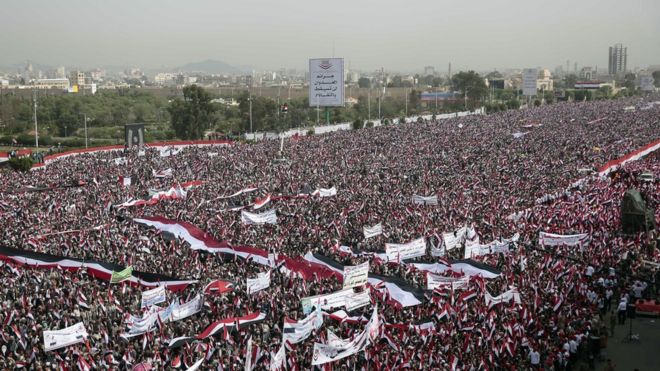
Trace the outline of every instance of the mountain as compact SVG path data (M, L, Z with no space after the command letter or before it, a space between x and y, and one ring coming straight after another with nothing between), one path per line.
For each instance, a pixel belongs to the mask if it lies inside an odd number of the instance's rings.
M230 65L222 61L216 60L206 60L201 62L189 63L177 68L178 71L185 72L202 72L210 74L223 74L236 75L244 73L243 69Z

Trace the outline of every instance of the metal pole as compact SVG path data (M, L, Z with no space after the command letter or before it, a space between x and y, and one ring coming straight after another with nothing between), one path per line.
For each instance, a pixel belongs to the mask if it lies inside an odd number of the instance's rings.
M320 120L320 111L319 100L317 97L317 120L316 124L318 127Z
M251 93L249 96L249 111L250 129L250 133L253 133L253 123L252 110L252 106Z
M371 90L369 87L368 94L368 121L371 121L371 117L370 100L370 90Z
M84 116L84 122L85 140L85 147L88 148L88 142L87 125L87 117L85 113Z
M437 88L434 88L435 102L435 112L437 116L438 110L438 103Z
M38 134L38 130L37 111L37 105L36 90L33 90L34 110L34 115L35 135L35 145L37 149L39 147Z

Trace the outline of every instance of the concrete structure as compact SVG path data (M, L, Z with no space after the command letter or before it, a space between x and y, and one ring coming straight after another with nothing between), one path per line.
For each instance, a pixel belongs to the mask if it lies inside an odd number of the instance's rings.
M72 71L70 77L70 81L71 85L76 85L81 86L85 85L86 81L85 77L85 73L81 71Z
M589 66L586 66L581 69L579 74L579 78L583 80L590 81L596 79L596 75L597 71L593 68Z
M627 68L627 47L625 47L619 43L609 48L608 63L608 71L609 75L616 75L625 73Z
M35 81L34 88L39 89L49 89L68 90L70 87L70 83L68 79L64 78L55 78L53 79L38 79Z
M537 88L538 90L547 91L552 91L554 86L551 73L549 69L539 69L538 76L537 84Z

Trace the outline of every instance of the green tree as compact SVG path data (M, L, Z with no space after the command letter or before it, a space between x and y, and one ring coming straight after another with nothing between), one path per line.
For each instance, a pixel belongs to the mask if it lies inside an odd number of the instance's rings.
M214 126L213 116L214 108L211 102L211 95L201 87L194 85L183 87L183 101L179 98L174 99L168 109L171 117L171 125L177 137L183 139L202 139L205 130Z
M567 75L564 79L565 87L569 89L573 89L578 79L578 77L574 74L569 74L571 75Z
M452 87L455 91L459 91L461 94L465 95L474 102L481 101L488 93L488 88L486 87L484 79L477 73L473 71L466 72L462 71L452 77Z
M635 89L636 81L636 77L634 73L627 73L624 78L623 85L627 90L634 91Z

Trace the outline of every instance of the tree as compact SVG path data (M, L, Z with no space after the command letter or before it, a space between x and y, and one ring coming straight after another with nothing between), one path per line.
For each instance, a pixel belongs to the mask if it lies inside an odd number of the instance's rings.
M483 78L478 73L471 71L466 72L462 71L452 77L451 81L452 83L452 87L455 91L459 91L463 95L465 95L473 101L479 101L487 95L488 91Z
M635 87L636 77L634 73L627 73L624 78L624 80L623 84L625 88L631 91L635 91Z
M371 86L371 82L369 78L364 77L360 77L358 81L358 84L359 88L370 88Z
M654 78L654 83L655 87L660 87L660 71L656 71L652 73L652 77Z
M565 87L569 89L570 89L574 88L575 84L577 81L577 76L573 74L572 74L565 76Z
M214 125L213 118L214 107L211 103L211 95L201 87L194 85L184 87L183 91L184 99L177 98L173 100L168 110L171 116L171 125L178 138L185 139L202 139L204 134L205 129L212 127Z

